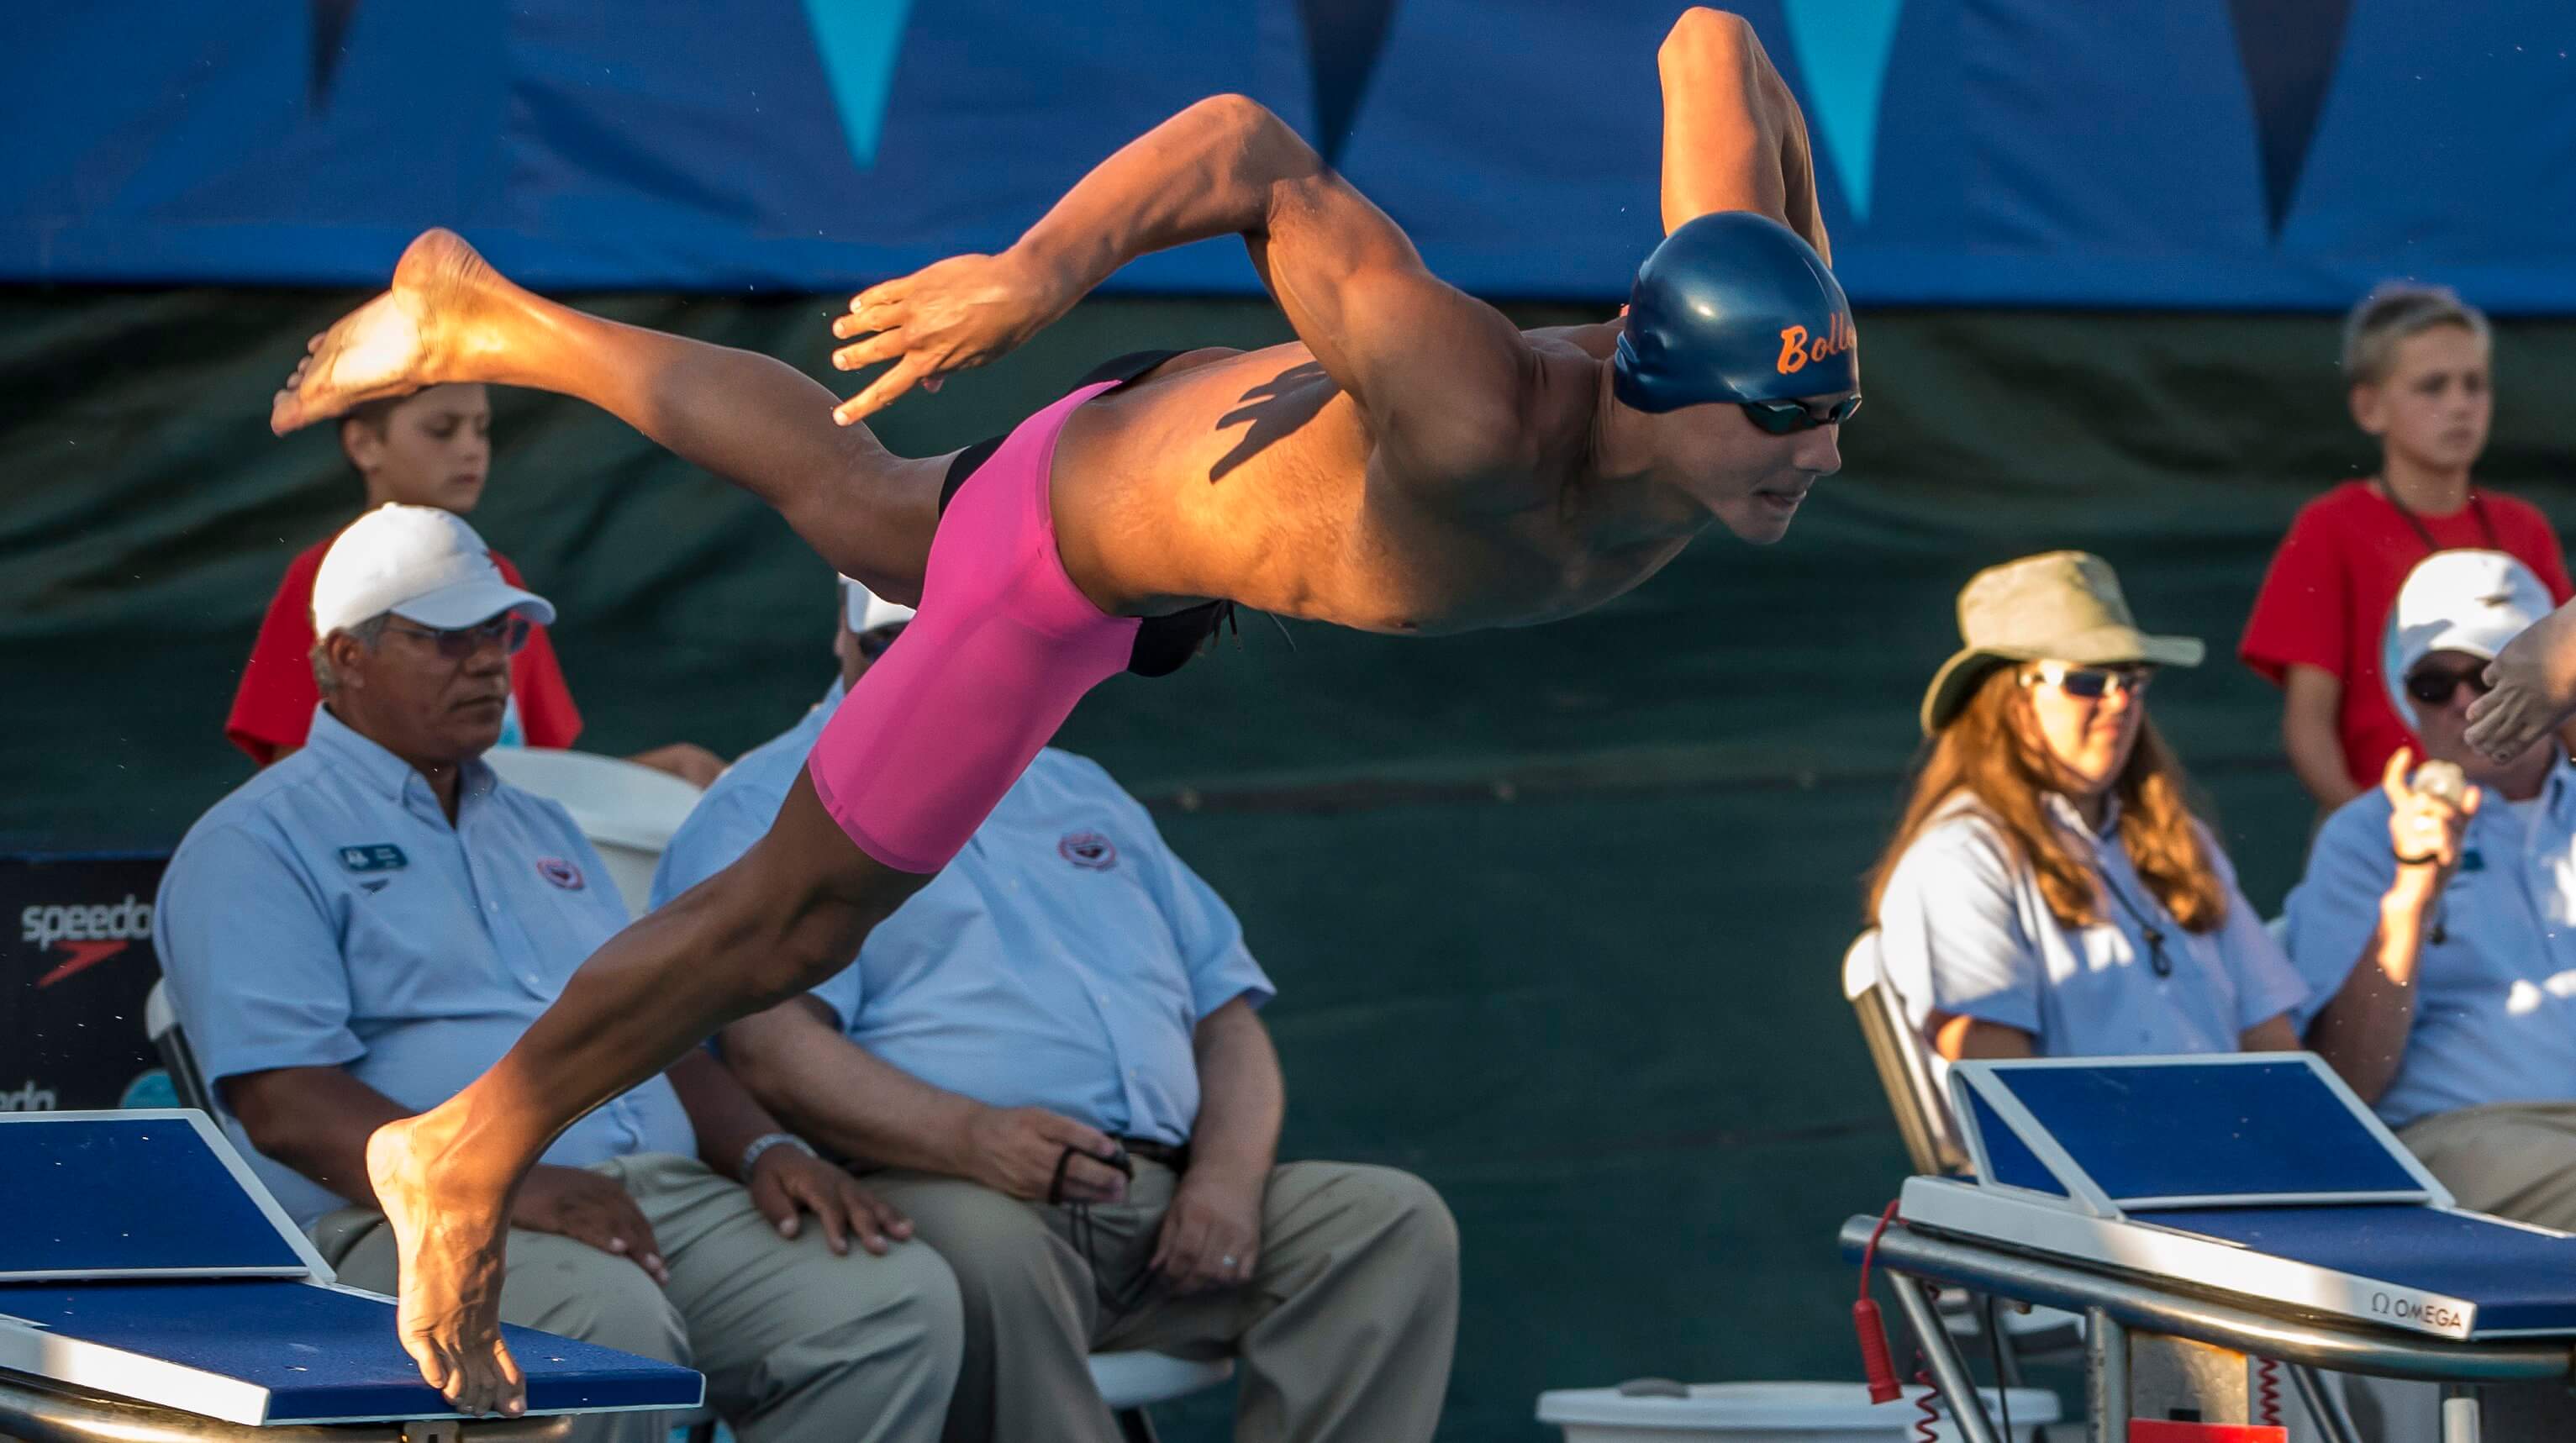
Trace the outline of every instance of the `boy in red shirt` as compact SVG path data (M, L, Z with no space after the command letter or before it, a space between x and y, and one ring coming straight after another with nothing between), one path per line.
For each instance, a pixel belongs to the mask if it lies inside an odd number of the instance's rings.
M2380 439L2384 459L2377 477L2343 483L2303 507L2272 561L2240 646L2242 660L2285 690L2283 737L2294 770L2326 811L2376 784L2389 758L2400 746L2422 747L2395 712L2380 674L2382 633L2399 589L2410 570L2433 551L2464 548L2501 550L2529 564L2561 604L2574 595L2555 532L2539 510L2517 499L2472 488L2470 471L2485 445L2492 413L2489 330L2485 317L2446 288L2391 283L2375 290L2356 307L2346 322L2342 362L2353 416L2363 432Z
M490 406L482 384L451 384L361 405L341 420L340 445L365 485L367 511L390 502L433 506L461 516L470 514L480 497L490 463ZM263 767L303 746L319 696L309 655L315 641L310 603L315 575L335 535L324 537L294 559L273 597L226 722L226 736ZM569 748L583 726L546 630L539 625L512 661L512 698L501 745ZM699 746L679 742L631 758L705 787L723 767L722 760ZM509 585L525 586L515 566L495 549L491 556Z

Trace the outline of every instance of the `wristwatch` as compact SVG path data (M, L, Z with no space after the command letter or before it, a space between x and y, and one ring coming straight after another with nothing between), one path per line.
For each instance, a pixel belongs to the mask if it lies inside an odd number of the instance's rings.
M819 1156L815 1149L801 1138L786 1132L773 1132L754 1139L743 1151L738 1168L738 1178L747 1186L751 1180L754 1166L758 1159L774 1147L785 1145L802 1152L809 1157Z

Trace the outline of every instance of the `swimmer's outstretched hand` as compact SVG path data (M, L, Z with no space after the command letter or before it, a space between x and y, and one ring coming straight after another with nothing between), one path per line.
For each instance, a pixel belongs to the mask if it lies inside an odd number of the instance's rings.
M2576 607L2562 607L2520 633L2503 648L2484 674L2489 691L2470 705L2465 739L2470 746L2498 761L2516 758L2576 713Z
M965 255L943 260L910 275L883 282L859 293L832 326L836 338L856 341L833 352L834 367L850 371L890 360L895 365L833 411L837 423L848 426L883 408L917 385L934 392L945 374L986 364L1010 351L1069 310L1080 291L1015 250L996 255Z

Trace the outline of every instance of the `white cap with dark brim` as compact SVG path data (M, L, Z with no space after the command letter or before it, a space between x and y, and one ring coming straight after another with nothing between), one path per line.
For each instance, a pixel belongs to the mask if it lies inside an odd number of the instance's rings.
M479 535L461 518L437 508L389 503L361 516L334 540L315 575L311 614L316 636L326 636L388 612L429 628L448 630L474 626L510 611L540 625L553 623L556 611L546 599L506 582Z
M842 575L844 608L850 630L855 634L863 634L878 627L907 622L916 615L916 609L883 599L862 584Z
M2527 564L2504 552L2480 549L2438 551L2415 566L2401 586L2383 634L2382 676L2394 707L2410 728L2420 731L2421 723L2405 684L2406 675L2434 651L2453 651L2491 662L2511 640L2555 608L2547 587Z

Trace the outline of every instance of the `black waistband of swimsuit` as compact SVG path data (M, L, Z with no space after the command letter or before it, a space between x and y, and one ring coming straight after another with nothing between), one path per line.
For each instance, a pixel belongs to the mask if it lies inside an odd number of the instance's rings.
M1218 599L1170 615L1143 619L1131 648L1129 672L1146 678L1169 675L1199 653L1234 614L1233 602ZM1100 363L1068 389L1074 390L1106 380L1123 385L1144 375L1183 351L1174 348L1131 352ZM953 458L944 478L938 505L942 515L963 484L992 456L1008 436L994 436L973 444Z

